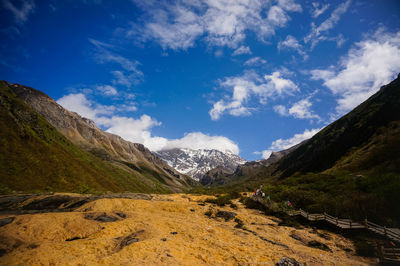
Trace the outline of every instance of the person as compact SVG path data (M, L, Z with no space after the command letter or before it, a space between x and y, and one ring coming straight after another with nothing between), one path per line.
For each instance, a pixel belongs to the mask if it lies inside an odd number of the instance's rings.
M263 184L261 184L259 190L261 197L264 198L265 197L265 193L262 191L263 187Z
M265 197L265 193L262 191L263 185L262 183L259 188L255 190L254 195L257 196Z

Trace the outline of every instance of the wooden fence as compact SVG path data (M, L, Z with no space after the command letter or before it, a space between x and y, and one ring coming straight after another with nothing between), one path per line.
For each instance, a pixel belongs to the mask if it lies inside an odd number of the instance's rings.
M394 228L387 228L371 222L366 219L362 222L356 222L349 219L341 219L337 217L332 216L326 213L321 214L317 213L313 214L307 212L301 209L297 210L291 210L287 212L288 215L293 216L299 215L305 218L310 221L325 221L333 225L342 229L366 229L373 232L384 236L393 241L400 243L400 229ZM383 245L380 249L381 257L383 261L392 262L400 262L400 248L390 247L383 247ZM257 201L265 205L265 200L259 197L252 197Z
M400 243L400 229L394 228L388 228L376 224L371 222L366 219L362 222L356 222L349 219L343 219L336 217L330 215L326 213L320 214L319 213L313 214L307 212L301 209L297 210L291 210L287 212L288 215L293 216L299 215L305 218L310 221L325 221L340 228L345 229L367 229L373 232L384 236L392 240ZM259 197L255 197L256 201L257 201L265 205L265 201Z

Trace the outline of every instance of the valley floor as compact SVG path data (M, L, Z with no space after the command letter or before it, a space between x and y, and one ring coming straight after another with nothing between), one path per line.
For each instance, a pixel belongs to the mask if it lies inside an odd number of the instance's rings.
M235 202L238 208L220 207L202 202L209 196L200 196L176 194L172 195L153 195L147 199L111 198L100 198L85 203L72 211L23 214L0 214L0 265L95 265L99 264L108 265L241 265L256 264L273 265L283 257L290 257L308 265L367 265L376 264L376 260L356 256L352 242L344 237L326 231L309 228L296 229L292 227L278 226L279 218L266 216L258 211L247 209L239 202ZM312 239L324 244L332 251L328 251L306 246ZM238 222L235 217L243 222L243 227L237 226ZM23 204L36 201L33 197Z

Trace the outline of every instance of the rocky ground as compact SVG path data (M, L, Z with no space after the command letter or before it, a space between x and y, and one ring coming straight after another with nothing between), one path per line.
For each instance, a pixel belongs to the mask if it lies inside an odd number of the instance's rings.
M376 264L375 260L356 256L352 242L344 237L326 231L307 228L296 229L292 227L279 226L279 218L266 216L259 211L247 209L237 201L237 208L219 207L203 201L209 196L199 196L179 194L168 195L121 194L95 197L69 194L56 194L54 195L27 195L0 197L0 265L95 265L99 264L114 265L242 265L255 264L273 265L285 257L310 265L367 265Z

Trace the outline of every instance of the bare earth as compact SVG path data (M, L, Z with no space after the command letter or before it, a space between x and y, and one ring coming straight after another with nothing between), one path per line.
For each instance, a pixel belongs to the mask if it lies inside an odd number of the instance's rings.
M46 213L15 215L0 215L0 219L16 217L11 223L0 227L0 248L6 253L0 257L0 265L154 265L274 265L282 257L290 257L308 265L374 265L377 261L356 256L352 242L344 237L318 229L318 234L310 228L298 229L277 225L278 218L265 216L258 211L246 209L239 202L235 202L238 207L237 211L229 207L217 207L207 203L204 207L198 204L209 196L175 195L154 195L152 200L114 198L110 199L99 199L85 204L71 212ZM246 230L234 227L237 223L232 219L226 222L224 218L215 217L209 218L204 214L212 207L213 217L218 210L234 212L243 223ZM305 246L310 240L316 240L327 245L333 251L331 252ZM115 219L115 221L98 221L93 218L105 216ZM298 239L289 236L294 234Z

